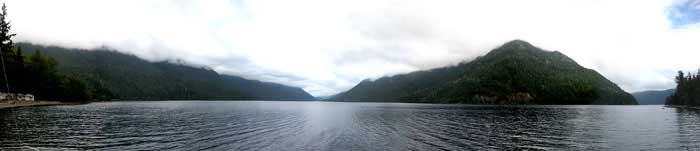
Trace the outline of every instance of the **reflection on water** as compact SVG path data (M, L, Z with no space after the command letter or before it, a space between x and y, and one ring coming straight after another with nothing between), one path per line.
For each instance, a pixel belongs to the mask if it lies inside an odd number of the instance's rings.
M572 149L577 150L673 150L700 149L700 113L696 110L665 108L661 106L487 106L378 103L294 102L216 102L175 101L171 102L122 102L96 103L74 106L37 107L0 110L0 148L14 148L24 146L49 149L70 149L131 150L147 149L164 150L170 149L185 150L461 150L509 150L513 149L546 150Z

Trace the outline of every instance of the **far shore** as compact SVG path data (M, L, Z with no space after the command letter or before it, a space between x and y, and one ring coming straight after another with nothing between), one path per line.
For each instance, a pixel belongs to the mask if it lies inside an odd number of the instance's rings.
M679 105L665 105L665 107L676 108L689 109L693 109L700 110L700 106L695 106Z
M3 109L15 108L22 107L42 106L47 106L66 105L73 105L80 104L82 103L69 102L49 101L19 101L15 100L13 101L0 101L0 110Z

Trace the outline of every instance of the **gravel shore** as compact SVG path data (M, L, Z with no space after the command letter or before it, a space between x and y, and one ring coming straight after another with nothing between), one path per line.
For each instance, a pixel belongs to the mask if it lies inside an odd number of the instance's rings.
M20 107L39 106L43 106L62 105L73 105L78 103L70 103L54 101L0 101L0 109L6 109Z

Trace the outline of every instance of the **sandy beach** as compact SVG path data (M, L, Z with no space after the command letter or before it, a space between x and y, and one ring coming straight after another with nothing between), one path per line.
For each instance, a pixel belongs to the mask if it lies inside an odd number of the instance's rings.
M78 104L76 103L70 103L54 101L0 101L0 109L4 109L20 107L38 106L42 106L61 105L69 105Z

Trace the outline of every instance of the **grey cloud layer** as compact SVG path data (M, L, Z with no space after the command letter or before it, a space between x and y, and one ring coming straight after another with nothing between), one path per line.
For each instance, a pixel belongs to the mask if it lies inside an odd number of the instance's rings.
M69 47L89 48L106 46L154 61L180 59L192 64L210 67L221 73L239 75L248 78L302 87L314 95L330 95L350 88L364 79L445 66L472 59L508 40L523 39L549 50L559 50L575 59L585 67L596 69L628 91L669 88L673 86L672 78L676 70L691 70L700 66L693 56L699 56L700 25L694 24L674 29L668 18L668 7L678 3L671 0L625 0L603 1L574 0L570 1L548 0L521 1L515 0L463 1L441 0L313 0L234 0L180 1L164 0L134 1L112 0L6 0L18 40Z

